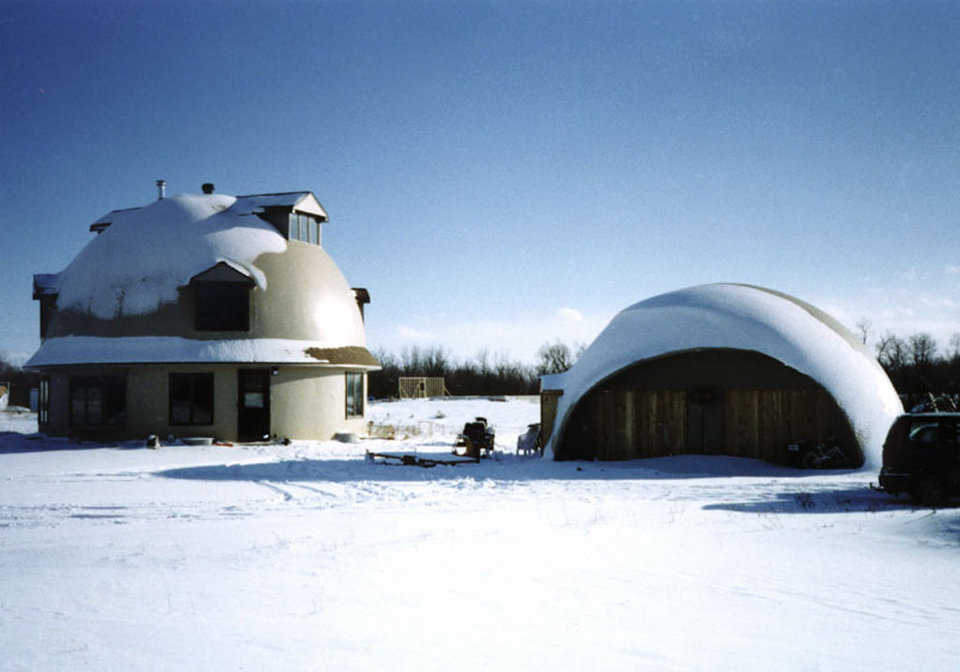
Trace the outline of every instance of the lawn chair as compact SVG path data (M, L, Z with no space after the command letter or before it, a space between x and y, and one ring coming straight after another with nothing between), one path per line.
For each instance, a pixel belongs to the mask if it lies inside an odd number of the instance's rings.
M543 448L540 423L529 424L527 431L517 439L517 447L516 451L518 456L542 455Z

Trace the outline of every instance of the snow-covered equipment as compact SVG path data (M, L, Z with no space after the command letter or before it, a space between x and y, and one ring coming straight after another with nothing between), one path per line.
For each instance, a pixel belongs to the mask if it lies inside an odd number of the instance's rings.
M456 448L465 448L465 455L474 458L488 457L493 453L495 442L495 431L493 427L489 426L486 418L476 417L474 421L465 423L462 431L458 436L454 448L454 453L458 454Z

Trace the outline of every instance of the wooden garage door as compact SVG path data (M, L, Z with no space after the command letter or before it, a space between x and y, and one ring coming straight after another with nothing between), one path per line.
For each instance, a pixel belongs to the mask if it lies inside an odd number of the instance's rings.
M685 395L684 391L662 390L605 390L591 396L590 403L591 428L595 441L597 458L606 460L661 456L682 452L685 445L685 430L686 418Z
M832 398L821 388L785 389L751 389L738 388L726 390L726 438L727 453L735 456L750 457L776 462L784 461L785 447L788 443L801 440L814 441L822 440L832 435L844 437L846 422Z
M735 388L715 391L708 395L701 391L608 389L595 392L587 401L584 441L595 446L595 457L604 460L627 459L688 453L697 454L722 454L781 462L785 459L785 448L788 443L800 440L816 441L843 432L845 420L830 396L821 387L796 389L763 389Z

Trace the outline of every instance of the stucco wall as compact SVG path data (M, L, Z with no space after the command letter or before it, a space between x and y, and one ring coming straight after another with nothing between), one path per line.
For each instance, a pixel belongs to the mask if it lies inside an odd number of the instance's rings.
M64 436L74 432L70 425L70 377L92 375L126 375L126 424L122 427L105 429L103 435L142 438L155 433L162 439L170 435L178 437L203 436L229 441L237 441L238 421L238 367L233 365L178 365L170 366L79 367L50 374L50 423L39 429L53 436ZM310 440L328 440L337 432L361 433L366 430L364 417L346 418L346 368L281 367L270 377L271 417L270 433L290 438ZM214 422L210 425L170 425L169 420L169 373L205 373L214 373ZM364 399L368 387L364 373Z
M127 432L134 436L147 436L155 433L162 438L172 434L179 437L188 436L202 436L235 441L237 433L237 368L231 366L183 365L171 367L130 367L127 378ZM169 425L169 373L203 373L214 372L214 412L212 425Z
M342 432L362 433L365 429L364 417L346 418L346 369L318 369L285 367L279 369L278 374L271 378L271 399L272 407L271 424L273 433L293 439L330 439L335 433ZM364 375L364 398L366 398L366 375Z
M350 286L330 256L319 246L297 241L288 241L287 250L281 254L267 253L257 258L256 263L267 279L266 289L251 288L250 328L248 332L195 331L194 298L192 287L181 287L177 302L161 305L157 311L142 315L120 315L111 320L102 320L88 313L72 311L51 311L47 331L47 338L75 335L112 337L121 336L175 336L198 339L249 338L278 338L327 342L333 347L353 345L366 346L361 314Z

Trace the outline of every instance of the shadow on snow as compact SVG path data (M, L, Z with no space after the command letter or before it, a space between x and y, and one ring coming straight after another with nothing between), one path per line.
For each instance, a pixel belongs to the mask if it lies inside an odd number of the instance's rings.
M0 431L0 455L42 452L72 451L101 449L124 450L132 450L144 447L144 441L132 441L113 443L106 443L94 441L83 441L66 438L52 438L42 434L25 434L8 431Z
M505 455L497 459L451 466L443 465L427 468L367 461L362 458L304 459L254 463L209 465L168 469L154 474L163 478L218 481L322 481L335 482L358 481L389 481L406 482L474 479L510 482L552 480L586 481L607 480L665 480L744 477L787 478L801 480L826 474L843 475L857 472L841 471L821 472L788 468L750 459L712 456L680 456L634 460L619 462L556 461ZM419 457L438 458L451 453L418 452ZM413 451L389 451L396 454Z
M794 514L798 513L823 514L876 512L916 508L908 499L894 497L884 492L874 490L868 487L851 487L847 484L832 489L828 484L815 484L819 487L804 488L774 493L770 497L744 502L728 502L706 505L703 510L718 510L744 513L767 514Z

